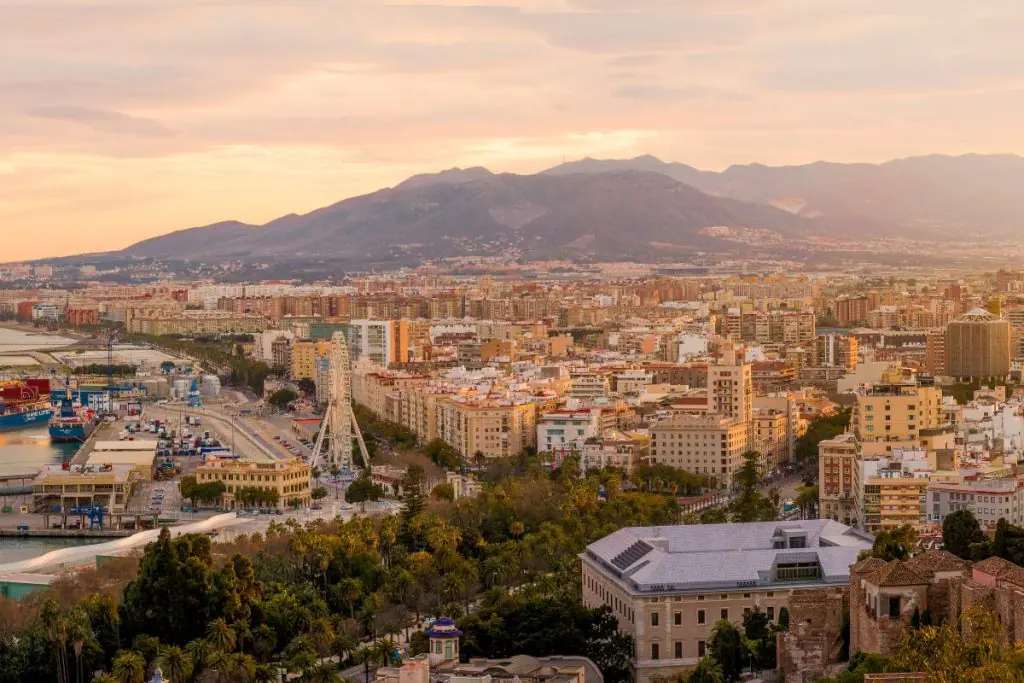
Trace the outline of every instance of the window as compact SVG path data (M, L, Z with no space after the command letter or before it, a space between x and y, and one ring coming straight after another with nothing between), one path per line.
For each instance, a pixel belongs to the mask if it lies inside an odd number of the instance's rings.
M888 602L889 603L888 610L888 614L889 618L894 619L898 619L900 616L900 597L889 597Z
M697 623L700 625L704 625L706 622L705 610L698 610L697 615Z
M434 650L435 654L441 654L442 652L442 645L441 641L436 641L434 644Z
M682 612L677 610L674 614L674 625L678 626L682 625Z
M729 618L729 612L728 608L722 608L720 614L720 618L723 620L728 620Z
M702 640L698 642L698 657L704 657L706 653L706 642Z
M655 627L659 626L659 615L656 611L650 614L651 618L651 627Z
M766 611L769 620L774 620L775 616L774 611L775 610L774 606L767 606Z
M651 646L651 660L660 660L659 644L654 642Z
M680 659L683 657L682 652L682 642L677 640L674 644L674 659Z
M444 644L444 653L445 659L451 660L454 657L452 641L446 641Z

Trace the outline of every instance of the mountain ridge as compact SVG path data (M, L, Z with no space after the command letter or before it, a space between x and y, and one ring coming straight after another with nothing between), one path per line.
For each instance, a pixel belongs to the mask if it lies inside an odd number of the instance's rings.
M232 220L178 231L136 243L118 253L131 257L275 259L295 258L368 259L429 259L471 254L515 253L524 258L663 258L696 253L748 253L758 248L772 250L783 240L791 251L805 248L804 238L851 239L885 236L953 241L977 234L1012 237L1024 220L1024 200L1016 189L1024 183L1024 158L1012 154L990 155L971 154L909 157L879 164L820 162L792 166L733 165L717 173L647 155L622 160L580 159L531 174L495 173L483 167L455 168L413 176L393 187L339 201L304 214L286 214L259 226Z

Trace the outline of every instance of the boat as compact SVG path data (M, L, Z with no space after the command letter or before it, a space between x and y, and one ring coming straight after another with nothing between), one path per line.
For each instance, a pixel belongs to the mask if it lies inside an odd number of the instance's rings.
M51 442L60 443L80 443L85 441L95 429L97 424L93 409L75 404L69 382L67 383L64 394L60 400L60 405L58 414L52 416L49 423L49 433Z
M30 380L12 380L0 382L0 431L11 431L46 424L53 416L53 410L49 403L50 385L48 380Z

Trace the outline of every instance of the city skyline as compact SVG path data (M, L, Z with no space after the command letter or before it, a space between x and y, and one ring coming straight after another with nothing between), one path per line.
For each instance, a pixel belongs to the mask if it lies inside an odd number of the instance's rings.
M822 6L809 0L743 0L723 9L719 3L636 0L626 10L610 0L410 0L402 4L190 2L141 6L117 1L86 8L67 1L0 7L0 219L8 260L116 249L157 234L226 219L260 223L292 211L306 211L399 182L417 173L482 164L495 171L530 172L584 156L622 158L646 153L712 170L736 163L796 164L821 160L878 162L917 154L1024 152L1016 120L1024 100L1015 30L1024 9L1005 1L974 8L951 2L906 2L895 8L878 0L854 0Z

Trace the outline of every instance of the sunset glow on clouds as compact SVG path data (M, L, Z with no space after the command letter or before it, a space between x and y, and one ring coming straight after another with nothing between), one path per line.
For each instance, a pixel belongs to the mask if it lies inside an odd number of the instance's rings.
M1024 3L1003 0L560 0L115 0L0 0L0 261L114 249L162 232L227 219L262 222L398 183L412 174L482 164L496 171L531 172L581 156L624 157L648 153L710 169L745 162L873 161L924 153L1024 152L1024 40Z

